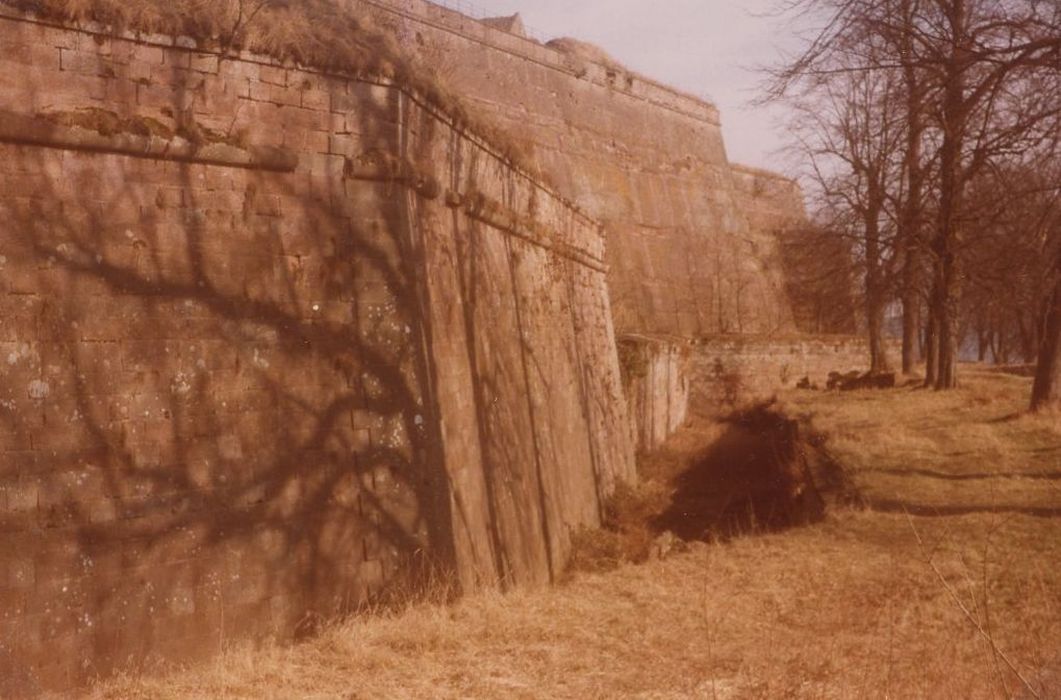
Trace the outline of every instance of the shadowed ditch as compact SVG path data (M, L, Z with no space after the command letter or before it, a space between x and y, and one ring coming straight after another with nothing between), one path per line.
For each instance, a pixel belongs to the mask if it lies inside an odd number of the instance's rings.
M602 530L580 533L569 567L573 570L605 570L625 561L639 562L665 554L676 539L683 542L724 540L746 534L780 531L821 521L831 505L861 503L861 499L841 465L826 451L823 439L770 404L762 404L718 420L698 418L682 429L659 450L642 457L640 486L620 488L608 505Z
M820 521L824 516L828 504L838 499L852 500L854 491L841 466L824 451L821 439L808 435L799 423L768 405L760 405L727 418L725 431L674 480L670 505L649 523L658 532L670 531L683 540L726 538L747 532L781 530Z

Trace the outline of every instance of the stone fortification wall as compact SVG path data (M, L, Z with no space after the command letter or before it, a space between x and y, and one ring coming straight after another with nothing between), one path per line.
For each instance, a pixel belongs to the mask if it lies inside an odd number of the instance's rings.
M868 347L864 338L853 336L793 336L788 338L752 337L720 337L700 339L693 350L688 368L690 386L690 410L709 414L736 404L769 399L781 388L792 388L805 377L824 390L829 372L865 371L868 367Z
M731 170L737 199L746 215L753 230L776 235L786 230L805 223L806 215L802 190L797 181L769 171L733 163Z
M689 374L690 348L688 344L636 336L625 336L619 340L619 355L634 444L641 453L648 452L658 447L686 422L689 405Z
M423 566L454 570L465 586L544 582L560 567L572 528L597 524L601 500L616 480L633 478L632 455L608 300L599 227L396 86L291 68L249 55L233 61L158 37L146 41L0 18L0 428L0 697L65 689L119 666L134 669L153 658L194 659L240 637L291 633L301 622L348 610Z
M377 21L401 37L405 45L441 70L457 93L478 113L515 139L564 195L607 226L609 279L616 326L619 332L689 338L719 333L766 333L794 331L773 235L756 226L755 202L744 197L728 162L715 106L614 66L601 65L494 28L422 0L359 1L358 7L376 8Z
M701 99L681 92L645 76L635 75L614 66L578 60L524 35L499 28L494 23L480 21L429 0L343 0L361 10L375 9L383 13L377 15L381 25L388 26L408 43L419 46L444 60L448 69L457 61L455 56L444 57L435 47L428 47L428 39L438 39L436 32L459 36L489 53L499 52L627 95L653 105L719 124L719 113L717 108ZM510 85L515 75L495 75Z
M770 250L770 267L782 270L786 293L798 331L812 335L831 334L852 334L857 331L855 291L849 243L825 232L818 230L806 219L802 192L797 182L770 172L734 164L733 171L739 199L753 229L772 234L778 244Z

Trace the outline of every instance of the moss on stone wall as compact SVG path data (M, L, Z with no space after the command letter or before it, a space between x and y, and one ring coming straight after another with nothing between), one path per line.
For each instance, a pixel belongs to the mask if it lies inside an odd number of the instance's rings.
M620 368L623 383L628 386L633 380L645 377L648 369L648 356L643 342L625 338L619 340L617 345Z

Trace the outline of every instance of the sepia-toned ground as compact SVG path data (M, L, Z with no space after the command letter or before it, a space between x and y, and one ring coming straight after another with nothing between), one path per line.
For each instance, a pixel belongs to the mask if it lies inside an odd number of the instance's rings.
M788 414L806 417L829 438L827 449L846 469L869 507L832 509L821 523L771 534L749 532L721 543L684 545L671 555L596 573L577 573L554 589L471 596L452 605L416 604L401 611L349 621L297 646L235 647L208 666L119 679L94 689L97 698L776 698L938 698L1061 697L1061 415L1024 416L1031 380L965 367L962 389L939 394L911 387L844 394L792 391L779 398ZM683 450L712 429L695 426L672 442L671 451Z

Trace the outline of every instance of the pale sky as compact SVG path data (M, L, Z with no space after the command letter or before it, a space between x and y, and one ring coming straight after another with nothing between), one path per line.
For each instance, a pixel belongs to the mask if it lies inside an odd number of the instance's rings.
M765 17L777 0L474 0L474 9L489 15L508 15L519 11L528 27L547 38L569 36L599 45L627 67L657 80L710 99L719 107L730 161L778 170L787 169L777 151L785 142L780 108L751 107L748 103L757 96L756 88L761 79L753 67L776 60L782 47L793 48L792 30L776 17Z

